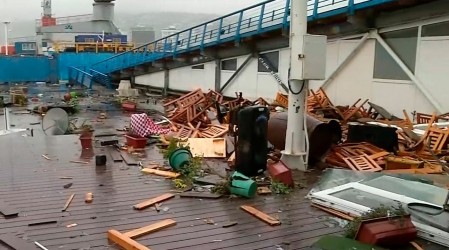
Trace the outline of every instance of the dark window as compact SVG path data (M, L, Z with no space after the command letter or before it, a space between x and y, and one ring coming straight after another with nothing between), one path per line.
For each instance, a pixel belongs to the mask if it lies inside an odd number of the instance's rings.
M204 69L204 64L201 64L193 66L190 68L195 69Z
M228 60L223 60L221 63L221 70L236 71L237 69L237 59L230 59Z
M410 70L413 72L415 71L418 28L410 28L410 29L388 32L381 35L385 41ZM410 80L409 78L401 68L380 44L376 42L375 62L374 69L374 78L381 79L404 80Z
M436 24L424 25L422 28L422 37L426 37L445 36L449 36L449 21L445 22L437 23Z
M258 72L273 72L277 73L278 72L279 64L279 51L275 51L273 52L265 53L260 55L258 59L259 59L258 66Z

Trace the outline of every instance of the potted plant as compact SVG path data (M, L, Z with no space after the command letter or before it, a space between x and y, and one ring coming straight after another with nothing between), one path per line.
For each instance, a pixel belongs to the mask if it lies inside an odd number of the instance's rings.
M345 236L348 238L355 239L363 243L385 247L394 247L406 245L417 237L417 231L413 223L412 223L410 215L403 208L401 203L396 207L389 207L382 205L380 207L374 208L351 221L346 227Z
M83 124L81 128L80 139L82 149L87 149L92 148L93 133L92 126Z

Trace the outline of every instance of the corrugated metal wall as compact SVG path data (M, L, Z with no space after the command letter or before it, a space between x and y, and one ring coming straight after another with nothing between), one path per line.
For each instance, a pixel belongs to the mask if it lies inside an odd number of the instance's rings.
M73 66L77 67L79 66L83 66L87 69L89 69L91 65L97 62L108 58L114 55L113 53L63 53L57 54L53 57L37 56L0 56L0 83L13 82L48 82L50 81L55 82L55 80L68 80L68 67Z
M51 72L50 67L50 61L47 57L41 56L0 56L0 83L11 82L30 82L49 81Z

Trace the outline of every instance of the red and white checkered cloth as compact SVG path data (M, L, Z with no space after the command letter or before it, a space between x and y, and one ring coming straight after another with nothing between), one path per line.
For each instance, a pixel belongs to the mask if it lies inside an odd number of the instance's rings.
M142 114L135 114L131 115L131 130L136 134L142 137L145 137L151 135L167 134L172 130L168 129L164 129L162 128L158 125L153 122L151 118L147 116L148 115L144 113Z

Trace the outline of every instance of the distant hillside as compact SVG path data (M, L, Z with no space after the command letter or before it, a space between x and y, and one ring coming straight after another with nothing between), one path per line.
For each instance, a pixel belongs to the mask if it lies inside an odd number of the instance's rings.
M160 39L161 35L160 30L167 28L170 26L175 26L179 31L219 17L215 15L185 13L163 12L154 12L152 13L133 14L127 13L116 13L115 23L123 33L128 33L134 27L139 26L152 27L156 32L156 37ZM9 37L12 38L34 36L35 34L35 20L31 21L19 21L13 22L10 26L11 31ZM0 44L4 44L4 32L0 32Z

